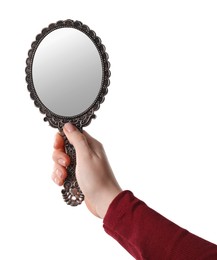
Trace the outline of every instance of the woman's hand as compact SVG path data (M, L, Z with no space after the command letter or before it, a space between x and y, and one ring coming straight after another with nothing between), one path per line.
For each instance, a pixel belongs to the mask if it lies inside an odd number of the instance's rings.
M113 199L122 191L114 176L103 147L102 144L92 137L86 132L81 133L76 127L69 123L64 126L63 130L70 143L73 145L76 151L76 177L79 185L85 197L85 201L88 208L97 217L104 218L108 208ZM65 153L63 137L59 134L57 134L55 139L53 157L54 163L54 171L52 177L55 183L62 186L67 175L66 167L70 164L70 157Z

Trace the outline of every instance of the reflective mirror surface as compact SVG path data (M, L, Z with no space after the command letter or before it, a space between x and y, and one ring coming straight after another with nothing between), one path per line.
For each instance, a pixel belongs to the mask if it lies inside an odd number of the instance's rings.
M60 28L49 33L40 43L35 53L32 66L32 77L34 86L38 96L41 101L49 110L58 115L68 117L76 116L86 111L95 101L100 91L103 75L101 58L97 49L92 40L84 33L74 28Z

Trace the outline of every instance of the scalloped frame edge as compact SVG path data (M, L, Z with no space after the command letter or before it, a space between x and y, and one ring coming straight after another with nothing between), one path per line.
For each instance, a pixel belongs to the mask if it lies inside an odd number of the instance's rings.
M30 96L34 101L35 106L39 108L40 112L45 115L44 120L45 121L49 122L49 125L55 128L57 128L61 131L65 123L70 122L74 125L81 130L85 126L89 125L92 119L96 118L95 113L100 107L100 104L104 102L105 96L108 92L108 87L110 84L110 79L111 74L110 69L110 62L108 61L109 57L106 51L105 47L102 43L100 38L96 34L93 30L92 30L86 25L79 21L75 21L68 19L63 21L62 20L55 23L51 23L47 28L42 29L41 33L36 36L35 41L32 41L31 48L28 52L28 57L26 60L26 69L25 67L26 76L27 88L30 93ZM38 47L41 42L48 34L57 29L65 28L70 27L79 30L87 35L92 41L96 47L99 53L101 59L102 65L103 76L100 90L93 104L82 113L78 115L70 117L61 116L54 113L50 110L43 104L38 96L36 91L34 85L32 77L32 67L35 53Z

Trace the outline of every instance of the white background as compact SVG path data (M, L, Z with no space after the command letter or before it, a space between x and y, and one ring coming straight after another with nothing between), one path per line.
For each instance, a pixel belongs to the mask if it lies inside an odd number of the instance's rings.
M84 204L76 208L69 207L62 200L60 190L50 179L53 165L51 157L54 137L56 130L49 127L30 98L26 88L25 75L25 62L30 45L38 33L52 22L69 18L82 21L99 35L106 47L110 57L112 77L108 96L97 113L97 119L86 129L103 143L113 169L123 189L130 189L150 206L179 225L217 244L217 191L216 187L217 161L217 43L217 1L120 1L53 1L21 1L2 1L0 5L0 66L1 72L0 76L1 100L0 104L1 126L0 207L0 259L8 260L17 259L27 260L44 259L133 259L130 255L114 240L104 232L101 221L89 213Z

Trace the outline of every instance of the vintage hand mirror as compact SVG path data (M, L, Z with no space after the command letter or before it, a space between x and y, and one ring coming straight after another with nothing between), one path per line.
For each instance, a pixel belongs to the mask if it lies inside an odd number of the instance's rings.
M83 24L80 21L66 20L50 24L48 27L43 29L41 33L36 36L36 40L32 43L31 48L28 53L28 57L26 61L26 79L31 97L41 113L45 114L44 121L48 121L50 126L58 128L62 135L63 133L62 129L65 123L70 122L82 131L83 127L88 125L95 116L94 112L99 109L100 104L104 101L104 97L107 93L110 74L108 56L105 50L105 46L101 42L100 38L88 26ZM64 183L64 188L62 191L63 198L68 205L75 206L79 205L84 200L84 196L77 183L75 173L76 159L75 150L64 135L66 153L71 157L71 162L67 169L68 175Z

